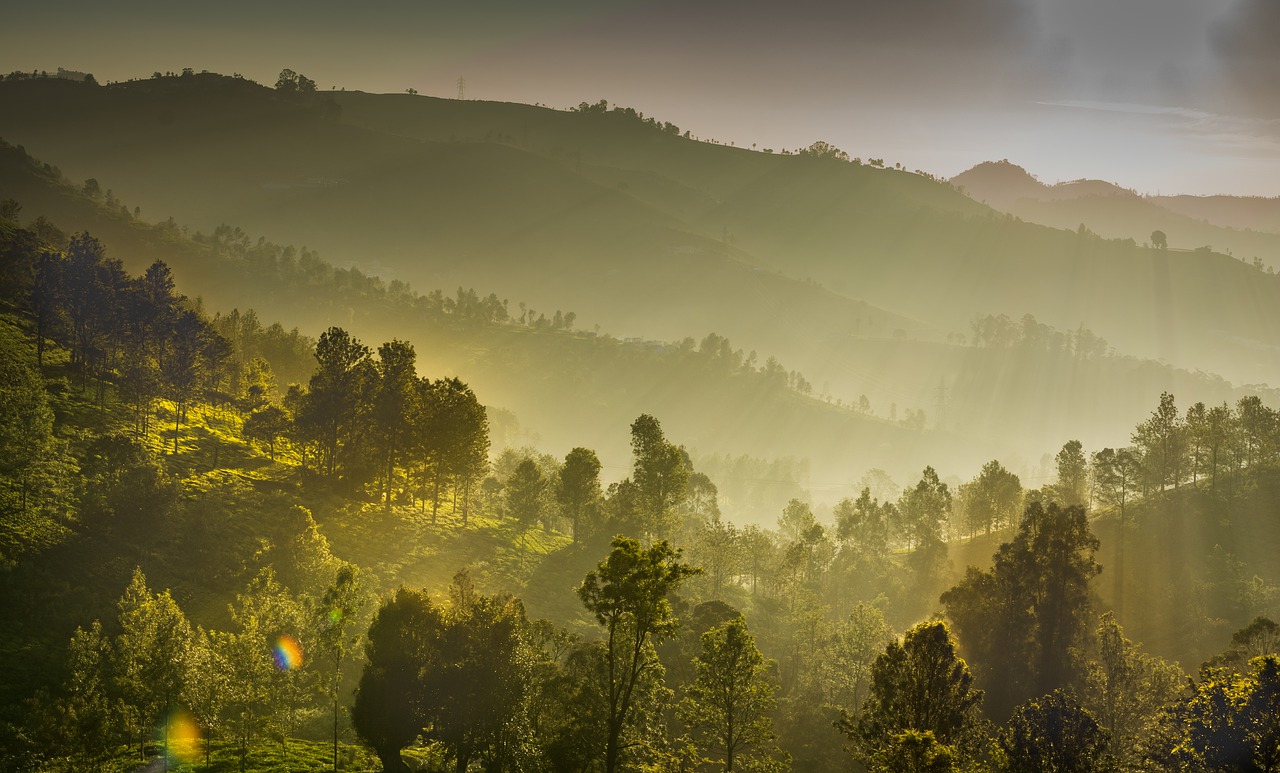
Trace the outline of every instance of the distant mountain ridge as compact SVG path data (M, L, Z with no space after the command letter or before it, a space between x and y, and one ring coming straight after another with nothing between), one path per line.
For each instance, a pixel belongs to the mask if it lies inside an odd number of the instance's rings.
M1280 198L1221 196L1145 196L1111 182L1084 179L1047 185L1021 167L1006 160L979 164L950 180L973 198L1030 221L1067 229L1078 223L1110 238L1132 238L1139 243L1148 242L1153 231L1163 231L1170 247L1185 249L1207 246L1249 260L1256 258L1271 267L1280 266Z

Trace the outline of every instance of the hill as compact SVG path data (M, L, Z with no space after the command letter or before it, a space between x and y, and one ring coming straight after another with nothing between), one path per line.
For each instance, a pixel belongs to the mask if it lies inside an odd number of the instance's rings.
M842 335L946 340L980 314L1028 314L1061 330L1086 326L1124 352L1219 374L1238 383L1271 383L1279 372L1277 282L1212 251L1175 256L1074 232L1069 233L1008 219L928 176L841 161L838 155L781 155L693 141L625 109L591 106L571 113L530 106L335 92L300 100L230 77L194 75L100 86L32 80L0 83L0 135L58 163L71 177L110 180L114 196L207 231L226 221L279 243L307 244L337 263L420 286L481 285L539 308L569 307L619 336L676 340L694 330L713 330L764 356L775 355L839 396L867 392L830 353Z
M1126 442L1113 428L1132 424L1150 409L1151 395L1170 390L1188 402L1227 403L1259 390L1236 388L1218 378L1114 354L1087 330L1055 331L1033 319L990 321L1003 331L979 342L976 327L969 345L831 331L816 338L826 355L821 379L736 348L725 336L700 334L667 342L635 338L620 340L592 331L574 332L574 314L540 312L470 291L418 293L399 280L388 283L355 269L337 269L311 251L280 247L224 225L208 235L190 234L173 221L152 225L74 187L18 149L0 145L0 197L14 196L30 221L43 213L70 230L87 230L105 240L111 252L137 273L161 256L171 265L179 286L214 310L261 308L296 321L313 338L330 325L341 325L370 343L410 334L429 373L464 376L495 406L515 412L504 442L536 444L559 455L583 442L598 450L618 478L628 452L620 428L645 411L661 416L696 456L749 455L768 464L787 457L802 462L820 499L834 503L869 467L881 467L903 482L928 464L966 476L990 458L999 458L1029 479L1041 474L1043 451L1076 436L1092 448ZM770 523L787 499L745 502L736 517Z

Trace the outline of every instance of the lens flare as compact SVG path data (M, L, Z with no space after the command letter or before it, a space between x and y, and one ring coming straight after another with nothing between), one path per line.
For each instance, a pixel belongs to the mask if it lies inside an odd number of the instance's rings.
M341 609L334 608L328 614L328 619L331 624L336 624L341 621L343 614Z
M168 746L168 755L172 761L189 763L199 761L201 754L201 733L197 723L191 715L181 710L176 710L170 714L165 730Z
M281 635L275 645L273 654L277 668L284 671L300 668L303 663L303 651L301 645L294 637L287 635Z

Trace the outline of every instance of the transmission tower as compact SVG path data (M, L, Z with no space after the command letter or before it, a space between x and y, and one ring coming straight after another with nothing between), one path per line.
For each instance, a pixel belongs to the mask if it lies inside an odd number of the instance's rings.
M465 82L464 78L460 76L457 81L457 99L461 101L465 99Z

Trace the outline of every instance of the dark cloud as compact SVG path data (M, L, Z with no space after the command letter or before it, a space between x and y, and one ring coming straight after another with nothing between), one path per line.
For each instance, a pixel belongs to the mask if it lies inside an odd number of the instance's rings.
M1280 116L1280 3L1275 0L1239 0L1211 27L1211 39L1213 50L1227 78L1226 86L1238 109L1271 116Z

